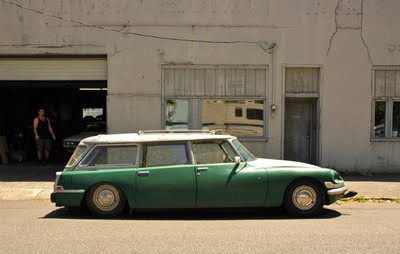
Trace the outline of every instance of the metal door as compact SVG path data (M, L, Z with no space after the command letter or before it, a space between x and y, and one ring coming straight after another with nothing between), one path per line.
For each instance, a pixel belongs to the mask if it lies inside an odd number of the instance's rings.
M257 168L249 166L247 163L243 162L239 164L233 163L203 164L197 165L195 166L197 173L197 196L196 207L200 208L217 207L260 207L264 205L267 192L267 174L265 168Z
M313 164L317 163L316 159L317 129L317 112L316 108L317 103L316 99L287 99L285 105L285 126L284 149L284 158L287 160L299 161Z

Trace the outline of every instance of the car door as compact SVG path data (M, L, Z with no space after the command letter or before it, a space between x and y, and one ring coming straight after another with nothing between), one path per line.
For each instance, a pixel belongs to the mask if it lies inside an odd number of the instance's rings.
M141 167L137 171L135 195L136 200L135 204L136 208L194 208L195 204L196 190L196 182L193 164L191 160L190 153L187 142L160 142L154 143L143 144L143 150Z
M266 198L267 190L267 174L266 169L247 166L247 162L235 163L235 159L236 153L229 142L225 140L211 140L209 141L198 141L192 142L192 146L194 157L196 161L195 169L197 182L197 192L196 207L202 208L211 207L256 207L263 206Z

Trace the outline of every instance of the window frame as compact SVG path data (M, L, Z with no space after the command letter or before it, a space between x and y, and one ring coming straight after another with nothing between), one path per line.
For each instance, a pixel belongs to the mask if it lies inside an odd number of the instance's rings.
M92 146L80 160L78 165L75 168L75 170L97 170L113 168L117 169L132 168L138 168L139 166L140 157L141 153L141 144L135 143L130 143L128 144L96 144ZM135 146L137 147L137 151L135 164L103 164L99 166L90 166L82 164L82 163L92 152L97 147L102 147L100 146L107 147L111 147L113 146L117 147L130 146Z
M236 136L241 141L268 141L268 123L269 125L268 112L269 109L268 104L268 97L228 97L230 98L224 97L164 97L162 103L162 129L166 129L166 121L165 117L166 105L167 100L182 100L187 99L189 102L189 117L188 122L189 130L198 129L202 129L202 111L203 113L202 105L202 101L207 100L219 100L223 101L246 100L263 101L263 136ZM242 117L245 117L244 113Z
M387 142L385 141L394 142L400 142L400 137L392 137L393 125L393 108L394 102L400 102L400 96L375 96L376 86L376 81L375 77L376 75L376 71L400 71L400 66L375 66L373 68L372 79L373 83L372 88L372 108L371 123L370 140L374 142ZM375 137L374 129L375 125L375 118L376 108L375 106L376 102L386 102L385 115L385 137Z

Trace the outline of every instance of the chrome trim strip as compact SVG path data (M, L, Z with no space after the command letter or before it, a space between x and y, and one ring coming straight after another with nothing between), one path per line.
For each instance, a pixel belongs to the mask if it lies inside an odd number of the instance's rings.
M56 193L74 193L76 194L85 193L85 190L57 190L53 192Z
M348 188L345 186L343 186L343 187L335 189L328 190L327 193L329 195L339 195L344 194L347 190Z

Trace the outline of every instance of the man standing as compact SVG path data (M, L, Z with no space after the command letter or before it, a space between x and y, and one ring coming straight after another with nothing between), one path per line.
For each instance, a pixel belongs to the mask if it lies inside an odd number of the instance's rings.
M54 133L49 120L45 115L45 111L43 107L40 107L38 111L38 117L35 118L33 122L33 129L35 136L36 143L37 149L37 154L39 162L43 165L46 165L49 159L49 156L51 148L51 142L50 138L56 139L56 137ZM43 160L43 150L45 158Z

